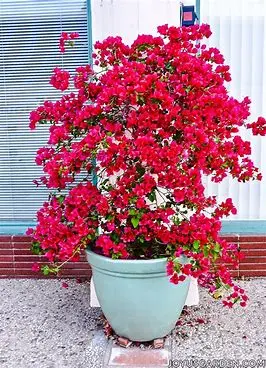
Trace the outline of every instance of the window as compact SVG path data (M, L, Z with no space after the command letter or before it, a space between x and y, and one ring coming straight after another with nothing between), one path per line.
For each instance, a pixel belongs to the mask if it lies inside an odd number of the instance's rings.
M88 61L87 18L87 0L0 0L0 7L0 222L32 221L38 208L47 197L47 190L42 187L36 188L32 181L42 175L41 168L35 165L35 153L37 149L46 143L49 126L38 126L37 131L30 131L28 117L30 112L46 99L53 100L57 99L61 94L48 84L54 66L61 67L73 72L78 65L85 65ZM61 55L58 48L58 40L62 31L79 33L80 37L74 49Z

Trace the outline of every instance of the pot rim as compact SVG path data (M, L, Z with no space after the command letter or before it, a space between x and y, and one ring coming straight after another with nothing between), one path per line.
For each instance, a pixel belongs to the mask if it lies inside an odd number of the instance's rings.
M85 250L88 255L92 255L100 260L103 260L108 263L115 263L119 262L122 263L135 264L139 264L140 262L144 264L146 263L148 264L155 263L153 264L159 263L163 263L167 262L167 257L158 258L154 259L113 259L109 257L102 255L99 254L90 249L90 247L89 247L85 249Z
M167 258L149 259L136 259L132 260L124 259L113 259L96 253L89 248L86 248L86 256L89 263L92 267L92 269L104 271L106 273L112 273L132 275L142 275L144 278L144 275L163 275L168 277L166 272ZM187 258L185 256L181 256L179 261L183 264L187 262Z

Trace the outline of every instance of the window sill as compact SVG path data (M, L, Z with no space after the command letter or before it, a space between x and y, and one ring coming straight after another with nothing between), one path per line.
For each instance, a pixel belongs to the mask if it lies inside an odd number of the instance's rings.
M7 221L0 221L0 235L24 235L26 231L29 227L34 227L36 223L32 221Z
M266 234L266 220L227 220L222 222L222 229L221 233L224 234L240 234L238 235L245 234ZM29 227L34 227L36 223L31 220L26 221L0 221L0 235L23 235Z

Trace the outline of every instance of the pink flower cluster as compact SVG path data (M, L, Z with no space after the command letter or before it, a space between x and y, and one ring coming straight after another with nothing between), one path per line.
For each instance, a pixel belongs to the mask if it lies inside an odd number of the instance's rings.
M59 90L64 91L69 88L70 73L57 67L54 70L54 74L51 76L50 83L52 86Z
M159 36L141 35L129 46L125 45L120 37L111 37L95 44L94 63L104 69L97 73L88 65L77 68L74 78L75 93L66 94L56 102L47 101L30 114L30 126L33 130L38 123L51 125L48 146L39 149L35 162L43 167L44 175L40 181L53 190L48 200L38 212L38 222L36 228L28 231L34 238L34 247L47 257L52 264L43 266L43 272L58 271L67 260L77 260L81 251L89 245L97 252L112 258L154 258L164 256L168 258L167 272L172 283L179 283L189 276L196 277L212 291L233 289L223 302L230 307L238 301L244 306L247 298L241 289L235 286L226 264L235 266L241 256L236 247L220 238L221 218L237 212L231 199L218 204L215 197L206 197L203 176L209 176L213 182L220 182L229 175L241 182L262 178L250 157L251 151L250 144L238 135L241 127L252 128L254 133L265 134L265 120L260 117L256 123L248 123L250 99L245 98L241 102L230 96L224 84L230 80L229 66L224 65L224 58L216 48L207 49L202 40L212 34L208 25L180 28L164 26L158 27ZM62 90L68 85L69 75L58 69L52 79L53 86ZM97 174L98 186L90 184L91 174ZM64 35L62 41L76 38ZM179 262L183 256L185 263Z
M65 45L68 44L72 46L74 45L74 40L78 38L79 38L79 34L76 32L69 33L63 32L62 33L59 42L59 48L62 54L63 53L65 52Z

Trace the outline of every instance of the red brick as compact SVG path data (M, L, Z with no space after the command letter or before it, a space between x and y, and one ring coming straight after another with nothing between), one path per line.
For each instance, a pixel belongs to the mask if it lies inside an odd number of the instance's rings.
M3 262L13 262L14 260L13 255L4 255L0 254L0 263Z
M30 256L34 255L30 249L15 249L13 250L14 254L14 255L23 256ZM0 253L1 255L1 250Z
M248 249L243 249L242 252L244 254L245 258L248 257L257 257L266 256L266 249L254 249L256 250L250 249L252 250Z
M68 263L64 265L64 269L90 269L89 263L87 262L71 262L73 263Z
M259 263L257 264L264 263L265 265L265 269L266 267L266 254L265 256L257 257L259 256L255 257L247 256L240 262L240 265L244 263L252 263L254 264Z
M240 248L240 250L245 249L258 249L258 250L262 249L266 249L266 243L250 242L251 243L245 242L244 244L244 242L239 244Z
M35 275L36 278L37 273L35 272L30 268L22 268L18 267L16 268L14 273L17 275L24 276Z
M20 242L30 242L28 243L32 242L32 238L28 236L24 235L20 235L20 236L15 235L13 236L12 237L12 241L13 243Z
M257 263L240 263L240 268L239 266L240 271L245 270L265 270L266 272L266 263L261 263L255 262Z
M8 235L9 236L4 235L0 235L0 243L5 242L11 242L12 238L12 236Z
M22 269L26 268L31 269L34 262L35 263L39 263L41 266L41 264L46 263L47 263L47 260L40 262L38 260L38 259L32 261L28 261L26 258L24 261L14 261L14 267L17 269Z
M162 349L164 346L164 339L162 338L158 338L160 339L155 339L153 342L153 347L156 349Z
M30 250L31 246L31 243L13 243L12 245L13 249L21 249Z
M50 276L45 276L40 272L37 273L29 269L18 269L14 270L13 268L9 268L1 270L0 271L0 279L12 278L13 279L28 279L26 278L35 279L56 279L60 280L61 279L57 276L53 274L49 275ZM65 275L64 277L71 279L76 278L82 279L83 281L91 279L89 275L88 277L88 273L86 270L86 273L78 275L74 275L70 273Z
M15 272L13 268L5 268L4 270L4 268L0 270L1 276L3 277L13 275L15 274Z
M3 249L13 248L12 247L12 243L10 242L0 242L0 250Z
M32 254L30 250L31 244L31 238L26 236L13 236L12 241L10 236L0 236L0 278L14 277L23 278L56 278L55 275L44 276L40 273L36 273L31 270L32 264L35 262L39 262L43 263L47 262L46 258ZM244 276L248 277L257 276L266 276L266 235L253 235L241 236L239 245L246 257L239 266L240 270L233 269L231 265L229 266L230 272L233 277ZM65 266L61 273L62 277L89 279L91 276L91 270L89 265L86 260L85 253L83 251L79 262L71 262ZM233 243L238 241L238 237L237 234L223 234L222 237ZM13 263L13 258L15 262Z
M233 278L238 277L239 277L239 270L234 270L236 271L230 271L230 273Z
M27 257L23 257L15 256L15 267L18 268L31 268L33 263L35 262L40 263L47 263L47 259L43 258L35 257L34 259L34 255L32 258ZM74 263L66 264L63 266L65 271L66 270L72 272L72 270L75 270L75 272L79 270L83 270L88 271L90 270L90 267L88 263L84 263L76 262L78 263Z
M226 267L230 270L237 270L239 265L238 263L237 267L235 267L231 264L225 264ZM218 264L220 263L222 262L218 262Z
M47 257L46 259L43 255L41 258L41 256L30 254L32 255L26 256L28 255L21 255L23 256L18 255L14 255L14 260L17 262L31 262L29 263L38 262L47 262Z
M239 235L237 234L222 234L221 237L222 238L229 242L236 243L238 243L239 239Z
M118 344L123 347L125 348L129 347L132 343L129 339L123 337L119 337L118 340Z
M71 275L73 277L79 277L84 276L86 278L90 278L91 276L91 270L89 269L83 270L75 269L69 270L65 269L61 271L61 276L66 276L66 277Z
M239 276L242 277L240 276L251 277L265 277L266 275L266 266L264 270L241 270Z
M240 235L239 242L262 242L266 243L266 234L259 235L249 234L251 235L246 234L244 235Z
M12 259L11 261L5 261L7 262L0 261L0 273L2 269L9 268L13 268L14 264Z
M9 249L0 249L0 258L2 256L9 255L13 255L13 251L10 247Z

